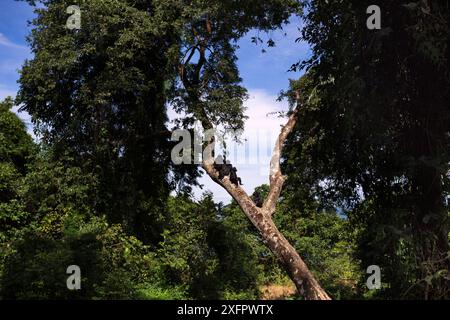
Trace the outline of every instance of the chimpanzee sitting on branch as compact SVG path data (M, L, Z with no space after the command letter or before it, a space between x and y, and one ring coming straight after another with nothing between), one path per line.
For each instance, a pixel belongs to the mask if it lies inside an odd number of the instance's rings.
M225 176L229 176L230 182L237 186L242 185L241 178L237 176L237 169L231 165L230 161L227 161L225 155L223 158L220 154L215 160L214 167L215 170L219 172L219 179L222 180Z
M264 200L264 199L260 192L256 191L255 191L251 197L251 198L254 202L256 206L261 208L263 206Z

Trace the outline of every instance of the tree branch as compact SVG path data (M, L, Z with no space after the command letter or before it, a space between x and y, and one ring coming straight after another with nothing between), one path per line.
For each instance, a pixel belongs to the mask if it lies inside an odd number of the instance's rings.
M202 167L213 180L224 188L242 208L246 208L251 209L254 211L260 211L260 208L258 208L250 197L242 187L234 185L230 180L228 176L224 177L221 181L219 178L219 173L214 169L213 164L215 162L208 161L204 159Z
M280 166L280 161L283 147L286 140L288 136L292 131L296 125L298 113L300 106L300 96L299 92L296 92L297 106L292 113L289 118L286 124L282 129L280 133L275 146L270 164L270 175L269 173L270 188L269 193L263 205L263 210L272 216L275 211L277 200L278 200L284 183L287 178L282 174Z
M283 145L295 126L300 105L300 94L296 91L297 106L290 116L285 126L282 128L275 146L270 166L270 192L261 209L256 205L243 188L232 183L229 176L219 179L219 172L214 169L214 157L215 135L209 130L214 129L212 121L208 116L206 109L201 98L201 93L198 92L201 75L201 70L206 61L205 52L212 33L212 26L208 16L206 23L206 34L203 41L195 28L192 29L197 42L196 46L200 56L197 64L195 64L191 81L187 81L185 73L180 71L180 76L185 78L183 82L188 95L192 97L190 102L195 104L194 114L201 123L206 132L211 135L204 144L207 149L203 148L204 152L202 162L202 167L211 178L228 192L238 204L243 212L257 229L264 243L274 254L285 268L289 276L296 286L299 293L307 299L314 299L329 300L330 298L317 281L314 276L295 249L278 229L274 223L272 217L285 180L280 168L280 161Z

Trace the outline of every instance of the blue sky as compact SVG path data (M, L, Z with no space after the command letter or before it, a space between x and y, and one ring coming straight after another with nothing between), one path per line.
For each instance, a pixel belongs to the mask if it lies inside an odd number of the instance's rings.
M26 58L31 58L31 54L26 41L26 37L29 33L29 29L27 21L33 19L33 12L31 8L27 3L10 0L1 0L0 3L0 100L10 95L14 97L18 89L17 80L20 77L18 72ZM27 124L31 130L28 115L22 113L20 116Z
M238 64L243 82L249 93L249 100L245 103L248 119L243 137L257 135L261 146L250 145L250 150L259 150L257 161L237 165L238 173L242 178L246 192L251 193L256 186L268 182L269 163L271 150L275 139L284 120L266 114L287 109L286 103L275 102L280 91L288 87L289 78L298 78L300 73L286 72L292 64L308 56L310 48L304 43L294 43L299 34L298 28L302 25L299 18L292 18L291 23L282 30L276 31L269 34L259 34L254 30L239 41ZM15 96L18 88L17 80L19 76L18 71L26 58L33 58L26 42L26 36L31 32L27 22L33 18L33 9L26 3L21 1L7 0L0 0L0 100L9 95ZM212 190L215 200L227 202L230 198L222 188L210 181L209 177L203 177L200 182L206 186L203 190ZM262 47L251 42L251 36L259 36L264 40L271 38L277 43L275 48L266 48L266 53L262 53ZM30 130L32 130L28 115L24 113L18 114L27 124ZM196 195L200 195L202 191L198 190Z

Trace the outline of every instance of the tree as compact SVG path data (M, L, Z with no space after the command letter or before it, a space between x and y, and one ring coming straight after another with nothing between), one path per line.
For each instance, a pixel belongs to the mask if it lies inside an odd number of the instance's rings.
M307 76L292 83L292 93L299 89L309 98L300 112L298 126L288 144L287 170L294 173L290 177L290 188L308 187L325 203L337 205L347 211L351 223L358 230L359 255L365 266L376 264L381 266L384 280L388 286L381 291L385 296L398 298L403 297L441 298L448 295L448 232L448 166L450 162L449 152L449 110L450 84L449 69L450 57L449 10L446 1L399 1L383 3L381 7L382 29L370 31L366 26L368 1L325 2L310 0L304 16L305 24L301 38L312 46L312 57L292 67L305 67L308 71Z
M0 102L0 161L12 165L20 174L24 175L26 172L26 167L31 157L36 150L32 139L28 133L27 133L25 124L12 111L13 101L10 97Z
M354 256L355 247L354 235L350 223L346 217L340 214L333 207L324 207L313 197L297 192L300 188L292 189L287 182L287 188L283 188L282 195L277 205L276 210L273 216L275 224L296 250L301 253L302 257L309 268L316 276L321 285L333 299L346 299L361 298L364 291L359 289L365 287L365 280L361 281L361 274L365 275L365 271L360 270L358 261ZM226 216L225 222L239 229L246 231L251 240L251 245L258 252L259 262L262 267L263 283L267 285L285 285L286 274L280 267L276 259L262 242L258 231L242 213L237 203L233 200L232 203L224 209ZM263 185L256 188L251 198L258 194L264 199L269 191L269 185Z
M20 86L17 102L23 110L29 112L43 144L53 149L51 153L56 161L65 159L67 166L82 164L83 172L96 176L99 181L96 198L92 204L99 212L106 212L111 223L122 223L127 232L135 234L145 242L155 244L160 240L161 222L164 218L164 201L174 187L176 181L170 179L169 172L171 165L169 156L171 146L166 126L167 121L164 90L166 78L166 54L167 46L164 34L159 34L149 14L154 9L152 1L129 1L107 0L79 1L82 23L80 30L65 29L67 17L66 10L74 1L59 1L41 1L45 5L36 9L37 16L32 23L34 28L29 38L34 57L23 66L19 82ZM33 4L37 1L28 1Z
M0 223L0 242L7 241L15 234L19 228L26 224L28 216L23 205L20 200L20 192L21 182L28 171L28 166L31 163L36 152L36 147L27 132L24 123L12 112L13 102L10 97L0 103Z
M205 130L213 129L219 125L226 128L239 129L243 126L242 102L245 97L245 90L239 86L240 79L236 66L235 48L231 43L251 28L258 28L265 30L276 28L286 21L290 13L299 9L296 2L284 1L252 2L245 5L243 1L237 1L230 5L221 1L212 1L197 7L183 7L181 0L178 6L171 7L171 15L188 18L182 23L181 44L176 47L175 57L180 84L173 100L177 109L193 115L193 119L200 121ZM263 240L284 266L302 296L308 299L329 299L329 297L319 284L302 259L285 237L281 234L273 222L272 216L285 179L280 170L280 160L283 144L295 125L300 105L292 111L287 123L283 128L276 144L271 162L270 183L270 191L261 208L257 207L253 201L239 185L234 185L228 177L219 180L219 174L214 168L214 154L210 151L202 160L202 167L213 180L227 190L260 233ZM208 142L210 150L214 150L215 137L209 137Z

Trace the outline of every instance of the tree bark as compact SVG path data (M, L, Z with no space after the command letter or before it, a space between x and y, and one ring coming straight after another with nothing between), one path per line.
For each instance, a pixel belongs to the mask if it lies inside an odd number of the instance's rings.
M221 180L218 179L218 175L211 165L204 164L203 167L211 177L215 181L224 187L236 201L242 210L259 232L265 243L285 268L289 276L295 284L300 295L305 297L308 300L330 300L330 298L317 281L295 249L281 233L273 222L271 213L263 208L258 208L242 188L235 186L230 182L228 176Z
M242 188L231 183L228 176L219 181L218 172L214 170L212 155L203 160L203 167L210 177L228 191L228 192L239 205L242 210L259 232L267 246L279 260L286 270L289 276L295 284L299 294L309 300L332 300L322 288L300 256L289 242L278 229L273 221L272 216L275 211L276 203L280 195L285 178L281 173L279 162L283 145L287 137L294 127L297 119L298 109L295 109L291 115L287 123L282 129L276 144L271 161L270 176L270 190L262 208L257 207L253 201Z
M210 137L208 151L202 161L203 168L214 181L222 186L235 200L259 232L268 248L272 251L284 267L298 289L299 294L310 300L330 300L329 296L321 287L295 249L280 232L273 222L272 216L275 211L276 203L279 198L285 179L280 170L280 160L283 144L297 122L298 106L290 116L288 122L282 129L275 146L270 166L270 190L262 208L258 208L252 200L241 187L233 184L227 176L220 180L219 174L214 168L214 155L215 136ZM185 53L183 58L178 65L178 72L181 80L193 104L199 106L203 105L197 90L200 80L201 70L205 62L205 50L212 33L209 16L206 20L207 35L202 39L194 28L193 32L198 44L187 51L192 50L188 58L184 62ZM205 130L214 128L204 108L200 107L196 110L195 114ZM189 80L185 73L185 65L189 63L196 49L200 54L198 61L194 66L194 76ZM297 101L300 102L300 93L296 92Z

